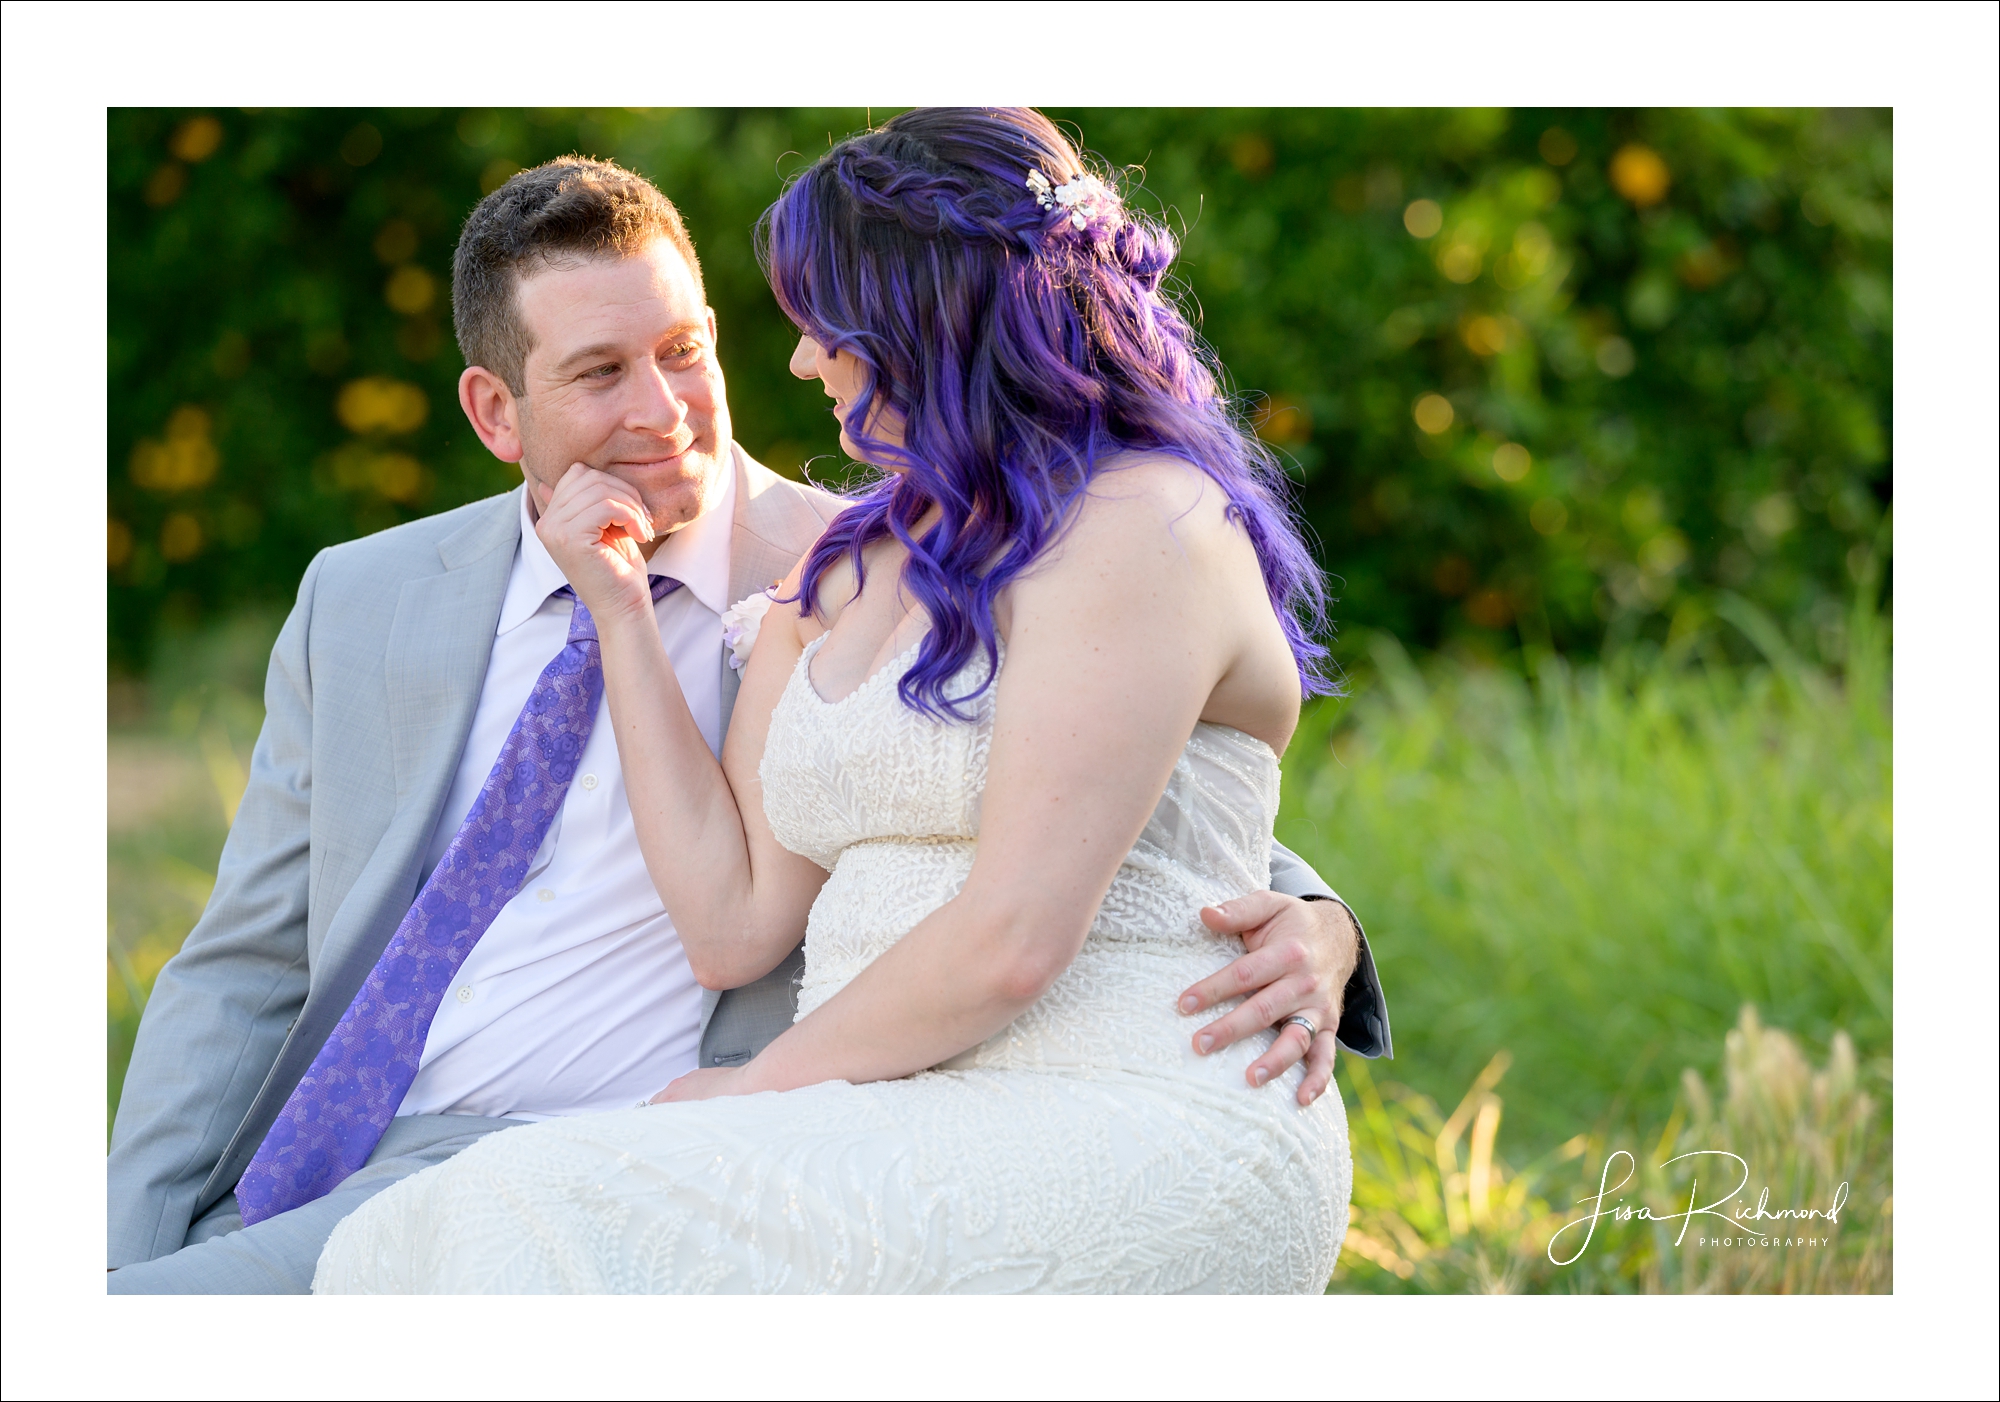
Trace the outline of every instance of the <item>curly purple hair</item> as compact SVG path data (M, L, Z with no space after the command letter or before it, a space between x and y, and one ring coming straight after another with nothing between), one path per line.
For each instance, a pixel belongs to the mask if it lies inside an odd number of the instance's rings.
M1247 430L1222 391L1220 365L1161 287L1178 247L1164 226L1125 208L1109 183L1086 205L1046 204L1026 178L1037 170L1055 187L1088 173L1078 152L1047 118L1030 109L916 109L836 145L793 182L759 220L759 256L781 309L822 347L856 357L865 385L846 413L847 434L872 462L895 470L860 493L807 555L798 606L805 614L826 571L845 554L860 574L864 547L891 534L909 551L902 581L933 622L898 690L905 704L928 715L965 719L961 706L989 684L998 654L991 606L1002 589L1054 544L1102 461L1124 451L1175 454L1206 473L1227 496L1229 516L1246 530L1298 665L1303 695L1328 694L1325 581L1289 513L1287 483L1272 453ZM965 697L943 691L978 649L990 662L986 681ZM880 398L903 423L902 448L866 436ZM919 537L911 531L934 503L940 518Z

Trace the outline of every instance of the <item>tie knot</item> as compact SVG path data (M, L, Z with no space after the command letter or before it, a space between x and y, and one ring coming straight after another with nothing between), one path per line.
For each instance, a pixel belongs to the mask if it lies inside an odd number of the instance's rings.
M594 621L587 607L578 599L572 586L566 584L554 592L553 597L569 598L574 604L567 642L574 644L583 640L596 641L597 637ZM682 587L682 581L666 576L649 576L651 598L655 603Z

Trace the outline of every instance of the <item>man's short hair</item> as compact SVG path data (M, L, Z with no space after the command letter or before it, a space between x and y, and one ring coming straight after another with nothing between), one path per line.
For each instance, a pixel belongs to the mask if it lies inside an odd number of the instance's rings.
M519 314L518 287L525 270L595 257L634 255L658 238L666 237L685 260L700 290L701 274L696 254L678 210L650 181L611 162L571 155L519 172L483 199L468 216L454 255L452 297L455 334L467 365L480 365L500 376L518 396L526 393L524 368L534 342Z

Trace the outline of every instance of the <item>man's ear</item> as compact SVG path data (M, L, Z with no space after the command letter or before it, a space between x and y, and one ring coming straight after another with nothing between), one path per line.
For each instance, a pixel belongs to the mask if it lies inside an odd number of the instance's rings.
M475 365L467 367L460 377L458 388L461 407L482 442L502 462L517 463L525 456L520 425L520 406L513 392L501 377L484 367Z
M715 311L712 307L705 308L707 320L707 333L712 347L717 344L717 319Z

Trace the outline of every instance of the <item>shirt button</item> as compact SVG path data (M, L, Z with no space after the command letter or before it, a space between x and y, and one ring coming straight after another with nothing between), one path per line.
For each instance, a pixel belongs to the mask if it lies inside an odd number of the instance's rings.
M474 993L470 984L459 988L456 992L456 998L461 1004L468 1003L473 999Z
M598 785L598 778L593 772L582 775L580 781L582 788L587 791L595 789Z
M542 888L535 893L537 900L545 903L554 900L554 892L548 888Z

